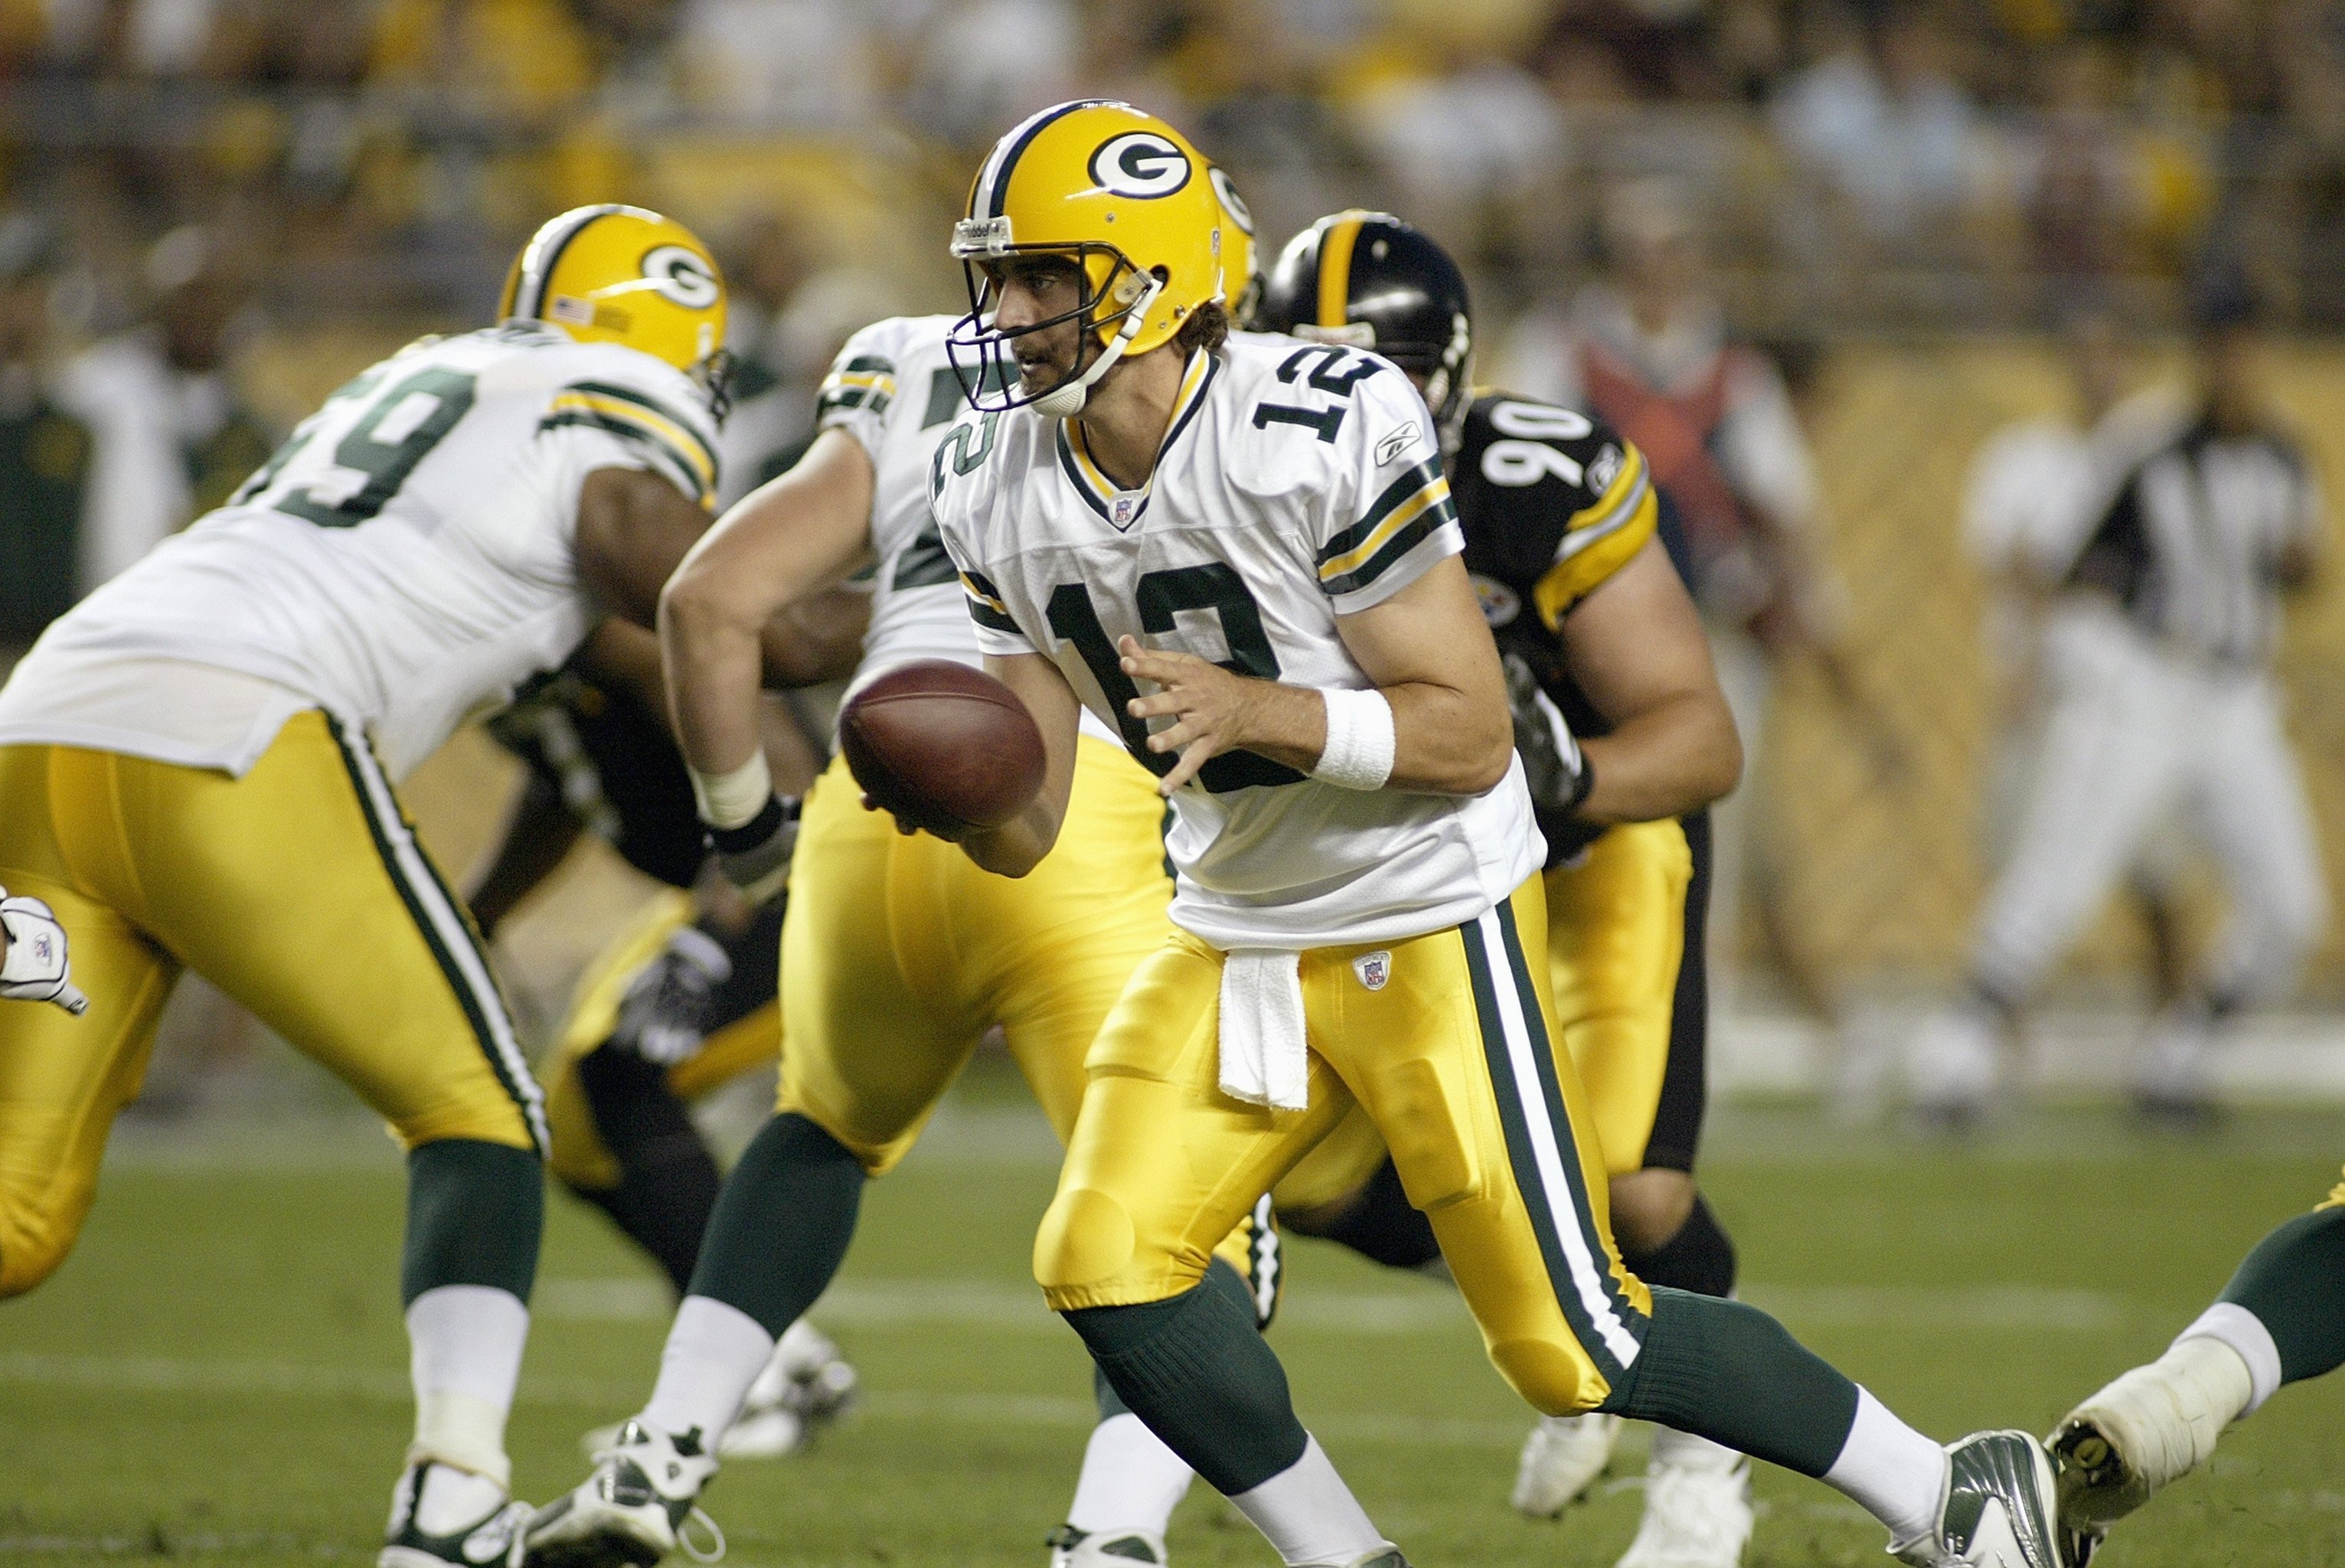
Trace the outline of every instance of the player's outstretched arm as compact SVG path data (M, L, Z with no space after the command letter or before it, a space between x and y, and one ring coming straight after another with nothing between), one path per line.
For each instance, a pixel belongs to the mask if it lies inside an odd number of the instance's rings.
M1604 736L1579 739L1593 780L1577 812L1598 822L1642 821L1685 814L1721 797L1733 788L1741 774L1743 753L1698 612L1657 536L1563 618L1560 631L1571 676L1613 728Z
M735 504L686 554L658 597L658 623L671 708L687 761L696 773L722 777L749 765L758 754L757 695L764 671L763 641L774 618L843 577L868 555L874 473L862 444L841 431L822 432L799 463Z
M1339 636L1391 710L1391 768L1379 787L1467 795L1487 792L1505 777L1512 754L1512 729L1498 656L1465 569L1453 556L1370 608L1337 619ZM1193 655L1151 650L1128 636L1120 645L1123 672L1161 688L1129 704L1136 718L1174 716L1177 722L1151 735L1150 749L1181 756L1160 787L1169 796L1213 757L1241 748L1304 771L1318 771L1329 748L1328 697L1315 689L1241 677Z
M1033 718L1043 739L1046 763L1043 785L1033 802L1018 817L996 828L972 830L959 840L963 850L981 868L1003 876L1021 877L1033 869L1051 849L1061 826L1071 790L1081 702L1057 667L1041 655L987 655L985 659L986 670L1017 694Z

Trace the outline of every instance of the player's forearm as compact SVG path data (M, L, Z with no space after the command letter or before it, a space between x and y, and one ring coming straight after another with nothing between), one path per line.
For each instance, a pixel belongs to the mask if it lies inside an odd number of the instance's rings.
M1055 845L1064 807L1054 809L1049 802L1039 799L1016 819L994 828L972 830L960 840L962 849L980 868L1004 877L1020 878L1031 871Z
M712 596L694 592L691 581L680 575L661 597L659 629L669 707L687 763L697 772L713 775L729 773L747 764L759 750L758 697L763 671L762 621L746 616Z
M1391 709L1394 732L1393 767L1385 788L1431 793L1478 794L1493 787L1504 777L1511 752L1511 725L1501 702L1494 721L1468 694L1434 683L1408 682L1378 688ZM1237 742L1241 748L1307 773L1318 767L1329 742L1328 710L1325 696L1316 689L1268 682L1247 682L1252 700Z
M1578 814L1600 822L1644 821L1679 816L1710 804L1731 791L1740 778L1742 759L1739 738L1724 703L1691 693L1662 702L1629 718L1606 736L1583 738L1579 744L1594 779Z
M1494 788L1505 778L1513 757L1513 729L1501 687L1493 699L1428 682L1381 687L1394 712L1396 740L1394 769L1386 788L1432 793L1478 795Z

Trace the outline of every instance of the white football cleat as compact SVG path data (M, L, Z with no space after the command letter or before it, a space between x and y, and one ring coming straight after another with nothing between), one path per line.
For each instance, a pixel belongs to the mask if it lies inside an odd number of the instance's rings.
M2060 1522L2070 1534L2073 1563L2087 1559L2110 1524L2141 1506L2156 1491L2208 1462L2223 1431L2253 1401L2253 1377L2246 1361L2234 1348L2209 1335L2180 1338L2157 1361L2128 1370L2074 1409L2048 1441L2056 1468Z
M1553 1518L1579 1498L1604 1471L1623 1423L1618 1416L1591 1412L1575 1416L1543 1416L1528 1435L1521 1451L1510 1502L1518 1511L1534 1517Z
M837 1344L802 1318L787 1329L746 1398L741 1414L718 1444L718 1453L724 1460L782 1458L798 1452L813 1441L822 1429L844 1415L855 1401L859 1381L856 1369L843 1358Z
M1995 1113L2005 1084L2004 1043L1999 1026L1981 1003L1964 1002L1945 1007L1930 1016L1906 1046L1906 1067L1913 1115L1932 1130L1958 1133L1969 1131Z
M1977 1432L1947 1446L1947 1475L1937 1522L1928 1533L1909 1542L1891 1543L1891 1553L1914 1568L2065 1568L2051 1461L2046 1450L2032 1435L2014 1430Z
M1739 1568L1754 1527L1750 1498L1750 1461L1739 1452L1690 1434L1657 1428L1647 1478L1644 1512L1637 1535L1617 1568Z
M646 1568L679 1547L696 1562L715 1562L725 1554L725 1538L709 1516L695 1506L699 1492L718 1468L716 1459L704 1451L697 1430L673 1436L638 1419L624 1423L614 1446L597 1455L594 1471L574 1490L538 1510L526 1526L525 1568ZM697 1521L714 1544L691 1540L688 1527Z
M1058 1527L1045 1540L1051 1550L1050 1568L1125 1568L1129 1564L1163 1564L1169 1560L1162 1533L1138 1529L1085 1532L1070 1524Z
M511 1500L503 1485L492 1480L428 1459L409 1465L396 1483L384 1545L378 1558L378 1568L518 1568L523 1553L523 1531L533 1512L528 1504Z

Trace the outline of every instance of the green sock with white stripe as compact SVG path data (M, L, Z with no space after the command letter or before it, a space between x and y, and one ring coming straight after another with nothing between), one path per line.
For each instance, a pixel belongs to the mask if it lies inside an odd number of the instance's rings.
M1127 1406L1224 1496L1245 1492L1292 1467L1304 1454L1308 1437L1294 1411L1285 1373L1257 1329L1250 1294L1234 1270L1216 1260L1203 1282L1177 1297L1146 1304L1073 1309L1063 1314L1085 1341L1101 1370Z
M401 1268L402 1307L410 1306L425 1291L453 1285L482 1286L506 1291L525 1303L533 1288L543 1222L543 1177L540 1157L532 1151L477 1140L448 1139L420 1145L409 1156L408 1215Z
M1841 1454L1855 1422L1860 1391L1852 1380L1802 1346L1769 1315L1737 1301L1653 1287L1654 1308L1639 1355L1601 1408L1606 1411L1677 1428L1814 1478L1823 1478Z
M2345 1208L2326 1208L2294 1218L2274 1230L2249 1255L2219 1298L2249 1310L2267 1329L2279 1359L2279 1380L2282 1384L2323 1375L2345 1362Z

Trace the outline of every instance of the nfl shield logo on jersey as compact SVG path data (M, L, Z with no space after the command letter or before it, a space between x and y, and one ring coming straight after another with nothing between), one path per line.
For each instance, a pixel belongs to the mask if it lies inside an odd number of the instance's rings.
M1134 498L1118 495L1111 500L1110 517L1112 524L1120 529L1127 529L1134 519L1136 509Z
M1359 956L1353 961L1353 966L1359 980L1365 988L1372 992L1381 991L1388 982L1390 973L1390 954L1388 951L1380 950Z

